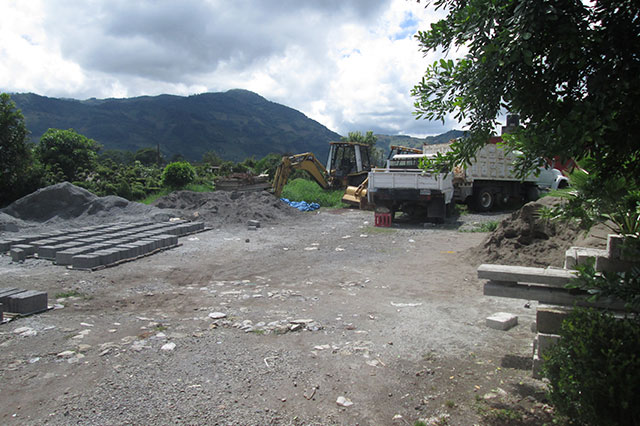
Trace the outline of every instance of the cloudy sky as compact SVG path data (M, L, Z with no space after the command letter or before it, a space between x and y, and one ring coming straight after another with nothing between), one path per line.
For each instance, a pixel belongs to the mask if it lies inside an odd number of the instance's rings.
M424 57L413 35L444 15L411 0L138 0L0 0L0 92L33 92L45 96L81 99L168 94L186 95L240 88L251 90L270 100L295 108L340 134L358 130L388 134L431 135L462 126L452 121L444 124L414 119L410 90L421 78L427 65L438 59L435 54Z

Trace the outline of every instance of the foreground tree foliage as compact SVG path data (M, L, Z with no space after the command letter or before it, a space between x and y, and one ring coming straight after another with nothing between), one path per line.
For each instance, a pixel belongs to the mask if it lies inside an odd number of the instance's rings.
M448 12L447 16L416 36L424 52L439 51L452 55L459 49L469 52L460 59L443 59L430 66L421 82L413 89L418 117L443 120L450 114L469 123L469 138L455 144L453 154L446 160L460 163L472 158L478 148L486 142L497 124L496 117L504 111L518 113L526 127L505 141L510 147L522 151L525 155L519 166L523 170L537 166L539 158L559 156L565 159L589 159L589 170L605 178L611 176L636 177L640 172L640 28L639 6L637 0L583 2L571 0L538 1L526 0L436 0L429 3Z
M563 191L567 201L562 210L546 211L547 217L578 218L585 226L608 219L625 238L625 246L637 253L640 239L640 53L640 7L637 0L500 0L435 0L428 3L446 11L447 16L416 36L424 52L438 51L450 55L467 52L461 59L442 59L428 68L421 82L414 87L416 115L423 118L443 120L453 114L456 119L468 123L468 137L453 143L451 153L439 156L434 162L449 165L467 163L487 141L498 124L497 117L506 112L519 114L524 126L504 139L507 147L523 153L515 166L522 175L542 164L545 158L576 159L589 173L574 174L571 187ZM598 311L578 311L565 324L561 341L551 353L546 374L550 381L550 396L558 412L577 424L612 425L640 424L638 361L640 326L636 314L622 320ZM640 293L638 267L623 274L602 273L582 268L579 282L571 284L589 290L593 295L622 297L630 307L637 307Z

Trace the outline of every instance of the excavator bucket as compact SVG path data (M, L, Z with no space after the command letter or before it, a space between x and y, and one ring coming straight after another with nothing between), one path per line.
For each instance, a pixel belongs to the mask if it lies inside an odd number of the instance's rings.
M368 177L363 183L358 186L348 186L345 191L345 193L342 198L342 201L353 206L359 207L361 209L365 209L367 206L367 193Z

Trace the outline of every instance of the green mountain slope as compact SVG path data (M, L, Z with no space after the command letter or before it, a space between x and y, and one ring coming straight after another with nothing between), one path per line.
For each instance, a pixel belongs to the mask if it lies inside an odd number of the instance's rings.
M251 156L260 158L269 153L297 153L310 151L323 158L328 154L328 142L339 140L341 136L296 110L270 101L252 92L243 90L232 90L222 93L208 93L186 97L167 95L121 99L92 99L84 101L50 98L32 94L13 94L12 99L23 112L33 142L37 142L47 128L72 129L99 142L106 149L118 149L134 151L159 144L166 158L178 153L191 160L199 160L206 151L214 151L227 160L239 161Z

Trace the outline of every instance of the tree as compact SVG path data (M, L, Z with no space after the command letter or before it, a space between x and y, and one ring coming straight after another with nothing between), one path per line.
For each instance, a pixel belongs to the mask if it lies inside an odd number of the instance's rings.
M367 131L364 136L359 130L354 132L349 132L347 137L342 137L340 141L347 142L351 142L363 144L370 146L370 158L371 164L378 165L382 165L383 151L376 147L377 142L378 138L374 135L373 131Z
M48 129L41 138L36 150L37 155L49 173L61 174L61 178L71 182L80 179L82 174L94 170L97 163L97 154L101 146L95 141L75 132L73 129L66 130L52 129Z
M164 160L161 153L155 148L143 148L136 151L134 158L135 161L140 161L144 166L158 165L163 164Z
M640 172L640 57L640 20L637 0L584 2L569 0L541 1L517 0L501 1L479 0L433 0L432 4L438 9L447 9L447 16L416 36L424 53L439 50L449 55L458 47L469 52L461 59L443 59L430 66L422 80L413 89L417 117L443 120L452 112L457 120L469 122L469 137L457 143L447 161L461 163L470 159L492 134L499 113L507 111L520 114L525 127L505 139L508 147L522 151L525 155L519 166L521 170L534 168L542 157L560 156L565 159L587 160L591 171L605 179L612 176L635 178Z
M195 180L195 169L187 162L175 162L167 165L164 170L162 176L162 180L164 185L170 188L176 189L184 187Z
M15 105L8 94L0 92L0 206L7 204L25 194L25 190L31 189L29 183L33 161L32 153L27 141L28 133L22 113Z

